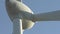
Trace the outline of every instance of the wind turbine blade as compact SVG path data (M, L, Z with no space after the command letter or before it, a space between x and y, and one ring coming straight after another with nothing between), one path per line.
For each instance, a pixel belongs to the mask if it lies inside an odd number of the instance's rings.
M22 20L17 18L13 20L13 30L12 34L23 34L22 24Z
M20 34L23 34L22 22L21 18L20 21Z
M50 12L40 14L36 14L33 16L35 16L33 20L36 21L60 21L60 10L56 11Z

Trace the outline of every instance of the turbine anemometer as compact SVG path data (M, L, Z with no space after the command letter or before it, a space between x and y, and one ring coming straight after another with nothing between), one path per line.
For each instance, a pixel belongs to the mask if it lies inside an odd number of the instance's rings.
M13 24L13 30L12 34L23 34L23 31L27 29L31 29L34 25L36 21L60 21L60 10L55 11L51 12L43 13L38 14L34 14L30 8L21 1L23 0L6 0L6 7L8 15L10 18Z

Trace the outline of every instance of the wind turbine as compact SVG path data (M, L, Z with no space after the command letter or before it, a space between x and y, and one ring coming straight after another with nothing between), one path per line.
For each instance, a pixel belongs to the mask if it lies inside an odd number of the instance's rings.
M27 29L31 29L35 23L33 22L40 21L60 21L60 10L55 11L51 12L44 13L34 14L30 8L21 1L23 0L6 0L6 7L8 15L10 18L13 24L13 33L11 34L23 34L23 31Z

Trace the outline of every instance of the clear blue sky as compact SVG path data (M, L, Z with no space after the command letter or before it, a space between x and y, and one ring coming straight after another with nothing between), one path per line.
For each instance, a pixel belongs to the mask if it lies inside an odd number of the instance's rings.
M34 13L41 13L53 11L58 10L60 10L60 0L24 0L22 1L32 9ZM60 34L60 21L39 21L41 22L37 22L33 28L24 32L24 34ZM0 0L0 34L12 34L12 25L13 27L12 23L9 18L6 11L5 6L5 0Z

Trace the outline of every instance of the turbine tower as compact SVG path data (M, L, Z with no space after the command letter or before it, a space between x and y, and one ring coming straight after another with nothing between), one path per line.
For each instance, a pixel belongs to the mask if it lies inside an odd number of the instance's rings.
M8 15L10 18L13 24L13 30L12 34L23 34L23 31L27 29L31 29L37 20L38 21L60 21L60 10L55 11L51 12L44 13L34 14L30 8L21 1L23 0L6 0L6 7Z

